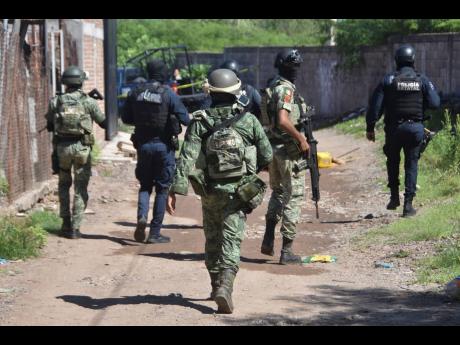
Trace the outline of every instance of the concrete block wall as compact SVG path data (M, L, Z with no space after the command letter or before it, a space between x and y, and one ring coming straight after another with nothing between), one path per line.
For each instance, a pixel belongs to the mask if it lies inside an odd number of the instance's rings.
M438 91L442 91L446 93L455 92L460 92L460 33L447 33L443 34L425 34L391 37L386 44L375 47L365 47L361 49L363 60L362 64L351 69L345 69L341 66L343 62L342 58L338 53L336 47L327 46L321 47L299 47L304 60L298 80L296 84L299 91L307 100L311 104L316 107L317 113L316 121L330 120L338 117L346 112L362 106L367 106L369 98L374 89L385 74L394 70L394 53L398 46L404 43L411 43L416 50L416 69L420 72L426 74L433 82ZM266 86L266 81L277 73L273 65L277 52L283 47L233 47L226 48L221 56L221 61L232 58L238 60L243 67L250 67L250 71L241 75L243 81L251 84L258 88ZM194 57L196 63L200 63L209 58L196 53Z

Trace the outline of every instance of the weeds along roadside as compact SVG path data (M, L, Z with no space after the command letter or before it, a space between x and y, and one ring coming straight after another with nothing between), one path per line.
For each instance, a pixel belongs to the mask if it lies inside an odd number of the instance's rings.
M417 272L417 282L422 283L445 283L460 274L460 121L457 116L456 130L453 134L451 118L447 112L433 113L433 119L424 125L429 128L438 132L422 155L419 163L417 196L414 200L419 211L416 217L399 219L391 223L370 230L356 240L361 243L385 243L389 245L396 245L420 242L428 242L433 243L433 253L427 257L416 260ZM365 138L366 126L364 116L338 124L334 127L340 132L361 138ZM381 120L376 127L376 141L378 149L378 163L385 167L385 157L382 150L384 141L383 124ZM403 156L402 152L400 172L401 181L404 181Z
M25 259L38 256L41 250L45 245L47 241L47 233L56 233L60 230L61 224L61 219L57 214L47 211L36 211L23 218L12 216L4 216L0 217L0 257L5 259L12 260Z

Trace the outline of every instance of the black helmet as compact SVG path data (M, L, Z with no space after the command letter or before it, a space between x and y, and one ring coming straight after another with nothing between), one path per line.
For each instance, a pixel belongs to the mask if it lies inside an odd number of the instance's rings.
M229 69L217 69L210 73L208 80L209 88L209 92L227 93L235 95L239 95L241 88L241 81L233 71Z
M414 48L410 45L408 44L404 44L397 49L395 55L395 61L398 66L403 65L413 65L415 61L415 52Z
M83 81L87 79L86 74L86 73L76 66L69 66L64 72L62 75L61 80L62 84L67 85L82 85Z
M283 50L277 54L275 61L274 67L276 68L280 68L282 66L297 66L304 61L300 55L299 51L296 49L285 49Z
M237 75L238 75L240 70L240 66L238 62L235 60L227 60L219 67L222 69L227 69L231 70Z

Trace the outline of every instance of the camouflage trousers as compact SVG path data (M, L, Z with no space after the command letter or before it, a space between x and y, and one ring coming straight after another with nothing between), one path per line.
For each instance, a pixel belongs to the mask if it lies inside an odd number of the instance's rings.
M239 268L240 258L240 249L244 234L246 218L246 214L241 211L241 203L234 199L233 194L221 193L210 193L202 197L203 224L206 241L205 244L205 263L207 268L210 273L218 273L225 269L231 269L237 272Z
M60 217L72 217L72 229L79 229L83 218L83 214L86 208L88 200L88 194L87 189L91 173L91 154L90 156L91 147L83 145L80 141L73 141L69 142L62 142L57 144L57 152L59 163L59 180L58 187L60 206ZM70 188L72 184L72 166L74 170L74 198L72 215L70 211Z
M269 174L270 186L273 190L270 198L266 215L266 220L271 220L277 223L282 220L281 231L282 236L290 239L294 239L296 234L296 226L299 221L302 202L304 201L305 181L305 170L297 174L293 173L294 160L290 160L283 145L272 145L273 151L273 159L269 166Z

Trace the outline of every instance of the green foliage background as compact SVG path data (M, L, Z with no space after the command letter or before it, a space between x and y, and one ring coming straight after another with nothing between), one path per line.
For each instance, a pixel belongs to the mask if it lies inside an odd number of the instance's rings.
M456 32L460 31L460 19L343 19L337 21L335 28L337 45L339 50L345 57L345 64L350 66L359 63L361 58L359 47L364 46L372 46L384 44L391 35L404 35L420 33L429 33Z
M288 20L272 19L149 19L120 19L118 23L118 64L122 65L129 58L149 48L180 44L186 44L190 51L222 52L224 47L239 46L308 46L324 44L329 38L329 32L332 22L328 19L292 19Z

